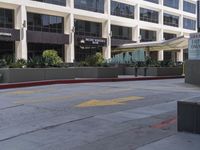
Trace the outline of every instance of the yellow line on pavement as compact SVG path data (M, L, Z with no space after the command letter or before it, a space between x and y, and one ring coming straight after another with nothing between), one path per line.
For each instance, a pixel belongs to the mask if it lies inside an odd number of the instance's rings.
M36 99L32 99L20 100L22 99L18 100L17 100L13 103L20 104L31 104L38 103L49 102L53 102L69 100L69 98L73 98L86 96L90 96L100 94L105 94L119 92L130 91L130 89L115 89L113 90L107 90L105 91L99 90L96 92L86 93L88 92L82 92L78 93L70 94L66 96L58 96L44 97ZM42 92L41 89L40 92Z
M81 108L90 107L105 106L119 105L123 105L127 103L128 101L132 101L144 99L144 97L134 96L128 96L130 97L125 97L113 99L107 100L97 100L95 99L89 100L85 102L79 104L74 107L77 107Z

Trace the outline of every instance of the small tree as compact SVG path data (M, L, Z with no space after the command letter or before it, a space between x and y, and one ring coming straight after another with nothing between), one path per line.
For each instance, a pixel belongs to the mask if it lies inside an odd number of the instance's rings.
M57 51L53 50L45 50L42 55L42 56L45 60L45 65L48 66L52 66L50 67L54 66L58 66L62 63L63 63L62 59L59 57Z

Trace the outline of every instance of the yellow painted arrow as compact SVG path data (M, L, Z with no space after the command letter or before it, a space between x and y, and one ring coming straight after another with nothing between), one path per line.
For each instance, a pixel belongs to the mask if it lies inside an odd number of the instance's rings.
M131 101L143 99L145 97L133 96L129 96L131 97L126 97L114 99L106 100L97 100L95 99L84 102L77 105L75 107L83 108L86 107L91 107L106 106L120 105L124 105L126 102Z

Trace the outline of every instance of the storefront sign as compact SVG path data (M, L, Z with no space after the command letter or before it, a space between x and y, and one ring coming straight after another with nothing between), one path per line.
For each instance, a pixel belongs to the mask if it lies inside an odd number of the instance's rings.
M98 38L88 37L84 37L82 38L78 38L79 44L83 45L87 45L86 46L88 45L95 46L106 46L107 40L102 38Z
M194 33L196 34L192 34L190 35L189 44L188 50L189 56L189 60L200 60L200 33Z
M9 33L0 32L0 36L4 36L11 37L12 35L13 34Z

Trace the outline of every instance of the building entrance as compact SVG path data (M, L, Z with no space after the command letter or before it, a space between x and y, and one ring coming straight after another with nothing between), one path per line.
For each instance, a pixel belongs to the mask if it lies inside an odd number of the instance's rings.
M75 46L75 61L80 62L80 61L84 61L86 58L96 54L98 52L102 53L102 47L94 46Z

